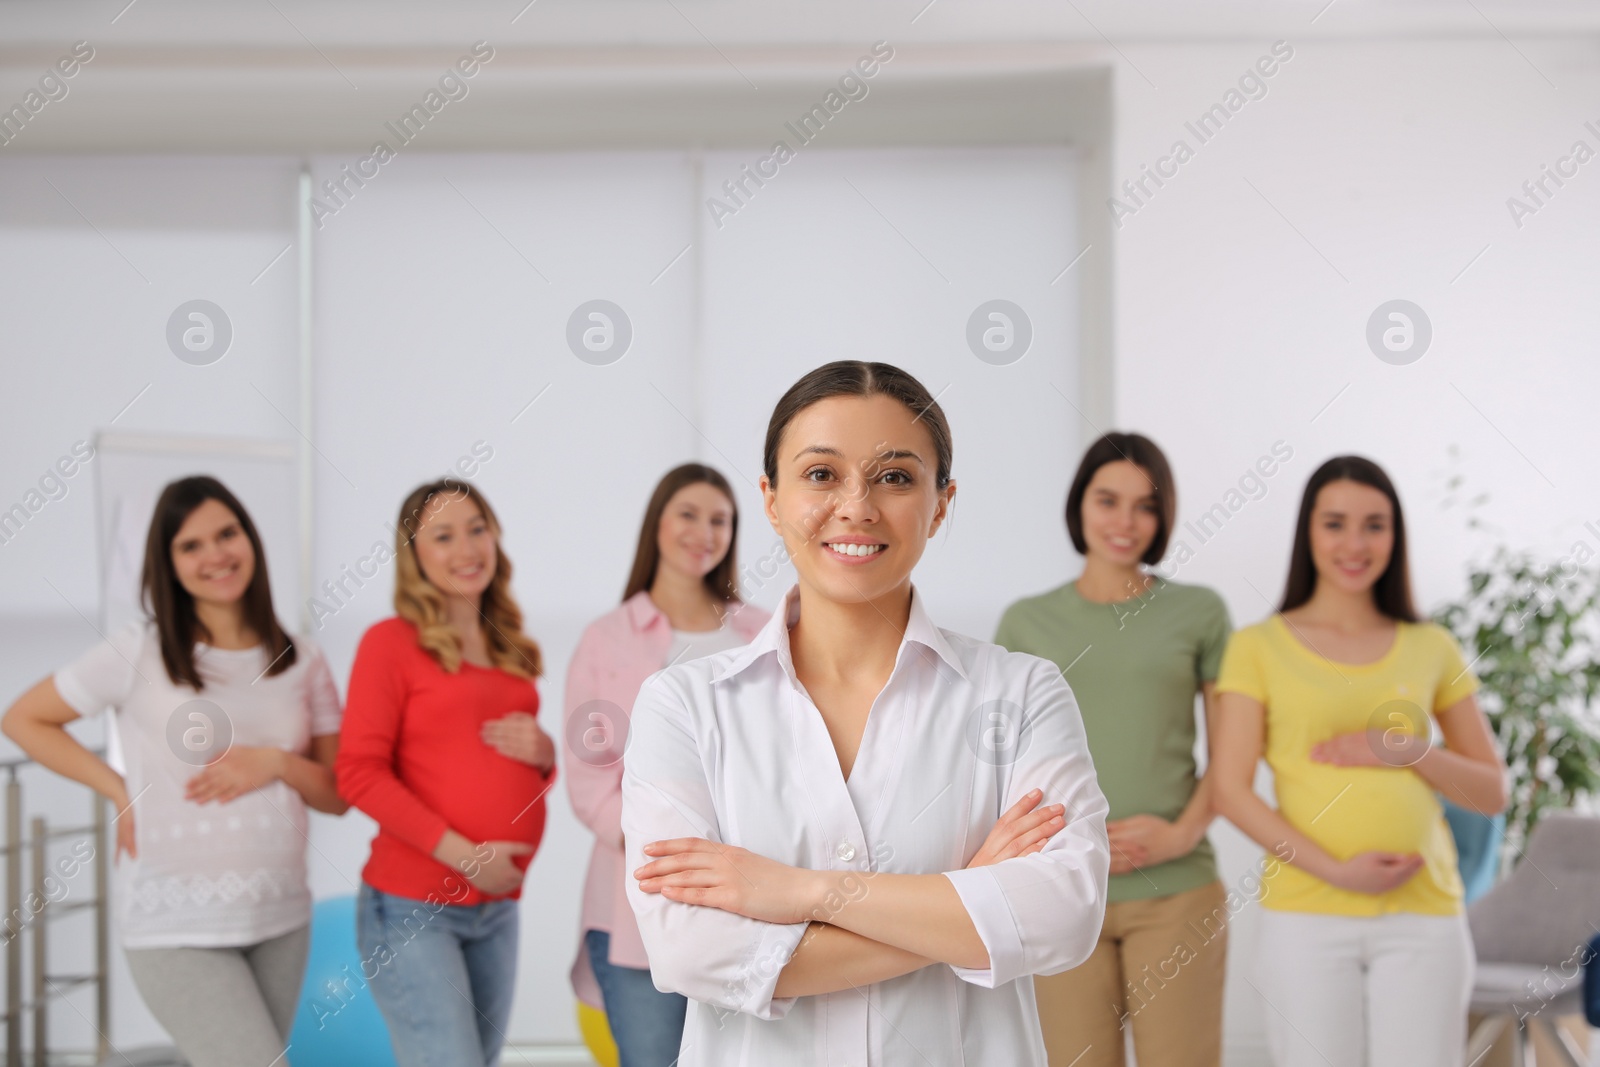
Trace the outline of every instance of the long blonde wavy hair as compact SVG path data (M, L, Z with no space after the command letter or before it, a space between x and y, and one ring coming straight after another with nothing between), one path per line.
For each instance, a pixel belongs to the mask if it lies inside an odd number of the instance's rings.
M520 677L535 678L543 675L540 645L522 631L523 613L510 592L513 567L501 544L501 529L494 511L478 488L452 477L418 486L404 501L395 531L396 578L393 604L397 615L416 626L421 646L449 673L459 671L463 647L458 632L445 615L445 594L424 576L413 543L420 526L448 500L469 499L478 506L496 542L495 573L479 604L490 659L497 668Z

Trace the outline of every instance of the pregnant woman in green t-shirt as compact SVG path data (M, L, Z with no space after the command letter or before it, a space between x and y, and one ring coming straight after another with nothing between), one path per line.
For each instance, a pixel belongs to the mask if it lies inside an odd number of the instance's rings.
M1231 628L1224 601L1209 588L1168 581L1145 570L1165 555L1176 509L1174 484L1166 458L1156 444L1138 434L1109 433L1089 446L1067 496L1066 521L1073 545L1085 559L1079 579L1012 605L1003 616L994 642L1057 662L1077 699L1100 783L1111 807L1107 824L1112 850L1109 902L1100 940L1089 960L1071 971L1033 979L1047 1050L1052 1067L1123 1067L1123 1027L1131 1027L1138 1063L1168 1067L1215 1067L1221 1062L1221 1021L1227 920L1230 916L1206 833L1211 817L1208 782L1197 774L1195 696L1202 693L1208 718L1213 704L1213 684Z

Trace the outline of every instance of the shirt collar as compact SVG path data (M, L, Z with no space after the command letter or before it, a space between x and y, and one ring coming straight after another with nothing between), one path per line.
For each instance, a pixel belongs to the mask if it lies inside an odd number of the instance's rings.
M647 590L640 590L625 602L629 618L636 630L642 630L648 628L662 613L651 598Z
M749 643L738 650L712 677L713 682L736 676L768 654L775 654L785 673L792 681L796 680L789 643L789 630L798 620L800 612L799 585L795 584L786 594L778 609ZM967 670L940 630L935 626L925 610L921 596L913 585L907 626L901 644L902 650L909 642L921 647L911 654L923 654L922 649L930 650L963 680L968 680Z
M624 602L624 610L635 631L643 631L655 625L658 620L670 626L670 622L645 589L638 592ZM741 600L735 599L727 604L722 625L732 627L741 634L748 633L753 617L748 620L743 616L749 605Z

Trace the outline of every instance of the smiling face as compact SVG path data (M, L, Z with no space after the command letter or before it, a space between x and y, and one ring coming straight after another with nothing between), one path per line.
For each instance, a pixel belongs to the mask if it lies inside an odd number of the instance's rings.
M1147 471L1130 461L1119 460L1103 464L1095 471L1084 493L1081 509L1081 530L1089 555L1119 566L1136 566L1142 559L1157 535L1160 524L1159 505L1155 487Z
M673 493L662 511L657 537L661 565L672 568L697 580L710 573L726 556L731 545L734 505L725 494L709 483L700 482L684 486Z
M1393 509L1387 495L1378 489L1352 480L1343 479L1330 482L1319 490L1310 519L1310 542L1312 558L1319 581L1353 594L1370 590L1388 566L1394 547Z
M228 604L237 602L249 587L255 573L255 551L237 516L231 509L216 499L208 499L193 510L181 525L171 544L171 556L174 572L183 588L197 601Z
M428 502L424 519L417 529L413 544L423 577L447 596L458 596L477 604L496 574L497 540L477 503L465 494L440 494Z
M837 396L818 401L796 414L784 430L777 449L777 487L761 479L767 517L784 541L801 582L832 600L849 603L873 600L905 583L929 539L943 522L956 488L952 480L942 492L936 486L937 458L931 433L903 403L886 395Z

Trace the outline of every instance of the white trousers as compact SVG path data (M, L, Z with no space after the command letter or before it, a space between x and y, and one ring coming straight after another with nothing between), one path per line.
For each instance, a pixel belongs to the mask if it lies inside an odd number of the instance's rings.
M1264 1002L1264 1021L1273 1063L1280 1067L1459 1067L1464 1059L1468 1006L1474 971L1474 951L1465 915L1437 916L1401 913L1372 917L1353 917L1260 909L1256 992Z

